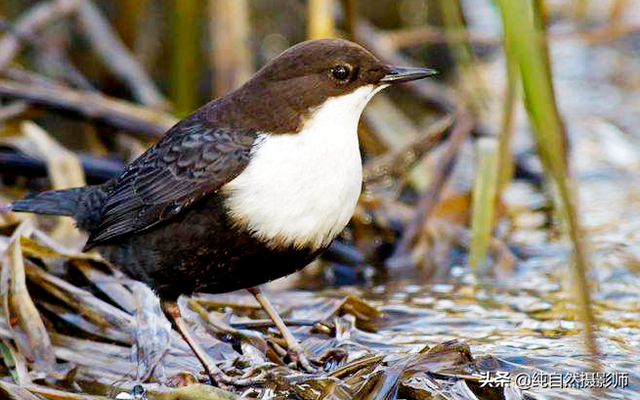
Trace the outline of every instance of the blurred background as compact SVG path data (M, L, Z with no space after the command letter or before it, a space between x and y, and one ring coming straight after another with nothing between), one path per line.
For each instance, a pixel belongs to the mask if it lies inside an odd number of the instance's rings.
M356 378L343 376L334 398L394 398L428 398L438 392L444 398L495 398L506 393L481 393L467 374L500 370L513 373L601 371L632 382L605 388L616 399L639 397L640 275L640 0L164 0L3 0L0 4L0 200L3 204L30 192L102 182L116 175L179 119L201 105L238 87L264 64L295 43L312 38L341 37L356 41L390 64L434 67L439 76L382 92L365 109L359 130L364 166L364 191L352 222L321 260L299 273L267 285L288 319L301 322L299 330L315 357L332 348L350 353L335 364L344 367L358 350L371 357L394 355L405 362L401 374L393 373L394 362L377 360ZM117 273L79 254L84 239L66 219L40 218L26 229L27 216L3 212L0 221L5 275L26 268L27 286L36 305L28 312L37 315L37 327L24 322L26 332L40 332L22 343L4 319L0 324L0 336L9 354L32 353L36 342L55 350L56 360L82 366L74 381L87 393L105 394L119 375L105 361L92 363L82 359L78 344L60 334L95 343L112 342L126 349L131 340L104 329L130 329L100 319L101 308L81 321L75 317L89 312L72 297L52 294L70 287L50 283L60 279L130 313L136 308L118 303L118 296L135 291L123 284L120 295L104 288L101 279ZM243 294L197 297L199 308L240 326L259 311L247 311ZM578 385L573 388L535 387L518 398L604 398ZM434 366L429 358L407 361L406 356L442 345L451 364ZM317 398L285 379L269 388L285 398ZM27 357L24 371L49 370L55 361L34 363ZM6 261L21 245L25 264ZM322 314L325 331L307 322ZM452 379L473 389L462 397ZM304 382L328 394L320 379ZM266 389L256 388L250 396L268 398ZM473 361L461 356L469 351L478 357ZM233 355L226 347L222 355L230 360Z

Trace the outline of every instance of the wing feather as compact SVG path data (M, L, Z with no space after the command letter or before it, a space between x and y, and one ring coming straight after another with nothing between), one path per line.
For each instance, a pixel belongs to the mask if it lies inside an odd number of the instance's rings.
M175 126L157 143L131 164L127 168L115 183L103 207L100 226L91 235L85 247L87 249L119 236L146 229L180 214L192 203L217 190L242 172L248 163L250 151L254 141L259 132L254 130L213 127L196 114L183 120Z

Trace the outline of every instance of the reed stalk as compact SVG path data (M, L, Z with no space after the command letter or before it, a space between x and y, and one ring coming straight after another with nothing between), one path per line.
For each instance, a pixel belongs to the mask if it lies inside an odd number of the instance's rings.
M573 248L572 272L574 277L576 302L579 309L579 317L584 326L585 343L591 356L593 370L600 370L598 358L599 353L595 335L595 324L587 278L588 260L580 228L576 209L574 187L569 177L565 154L565 131L557 109L546 47L544 27L540 22L537 5L532 2L507 0L495 0L500 10L506 35L514 39L512 49L507 49L507 56L512 58L519 66L524 92L524 97L538 150L545 172L552 180L556 187L563 217Z
M473 194L473 199L471 229L471 238L469 258L469 263L476 274L480 271L486 259L488 246L491 239L494 224L496 199L499 173L498 172L498 154L499 144L497 139L493 137L486 137L477 140L477 155L478 163L475 184Z
M315 39L326 38L335 36L334 6L334 0L309 0L307 11L307 35L308 39Z
M249 5L247 0L209 0L210 22L210 32L213 49L211 53L211 62L214 73L214 88L213 93L214 97L219 97L236 88L249 79L254 71L250 45Z
M196 87L198 75L199 45L201 41L198 34L198 18L200 10L198 0L172 0L172 30L171 77L171 93L177 115L182 116L192 111L197 103L197 92Z

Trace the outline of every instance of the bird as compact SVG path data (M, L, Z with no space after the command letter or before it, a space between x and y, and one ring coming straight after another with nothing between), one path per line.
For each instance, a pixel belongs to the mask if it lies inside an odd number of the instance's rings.
M227 384L233 380L223 372L194 339L177 306L177 297L197 292L218 293L247 288L265 310L286 341L291 359L309 370L314 370L301 346L259 288L261 284L290 274L304 267L321 254L345 227L353 215L362 188L362 164L357 131L359 120L367 103L379 91L389 86L432 76L436 72L429 68L389 66L360 45L343 39L319 39L297 43L269 62L240 87L200 107L174 125L150 148L127 166L121 174L101 184L32 194L9 205L11 211L74 217L78 227L90 235L83 250L96 249L103 257L130 277L149 285L159 297L165 313L189 345L213 381L218 384Z

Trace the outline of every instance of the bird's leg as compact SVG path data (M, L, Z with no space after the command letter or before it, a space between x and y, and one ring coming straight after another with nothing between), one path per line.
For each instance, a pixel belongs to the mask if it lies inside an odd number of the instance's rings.
M299 364L306 372L313 373L318 372L318 369L312 366L306 355L302 346L287 327L282 319L271 303L257 286L247 289L255 298L265 311L282 335L287 345L290 358L291 358L292 362Z
M222 371L200 345L196 341L181 314L179 307L176 302L170 301L162 301L162 307L164 311L205 369L205 371L213 381L221 388L227 388L231 385L240 386L244 386L263 383L264 377L248 378L234 378L229 376Z
M184 339L205 369L205 371L211 379L219 385L225 386L232 379L222 371L209 356L201 346L197 343L181 314L178 304L172 301L164 301L162 304L163 310L173 323L178 331Z

